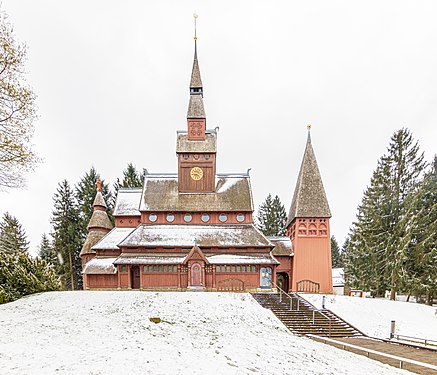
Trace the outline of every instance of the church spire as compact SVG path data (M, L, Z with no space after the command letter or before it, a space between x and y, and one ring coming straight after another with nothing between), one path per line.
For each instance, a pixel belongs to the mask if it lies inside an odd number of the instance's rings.
M296 218L327 218L332 217L324 188L314 151L312 146L310 133L311 125L308 125L308 133L307 142L300 170L293 197L289 213L287 225L291 223Z
M194 13L195 31L194 35L195 46L194 57L190 85L190 98L187 116L188 124L188 140L205 140L206 122L206 117L203 102L203 88L197 55L197 15Z
M83 259L85 255L94 255L95 251L91 249L101 238L113 228L113 226L108 216L106 211L107 207L106 203L102 194L101 181L98 179L96 182L96 195L93 204L93 212L90 220L87 227L88 233L80 254Z

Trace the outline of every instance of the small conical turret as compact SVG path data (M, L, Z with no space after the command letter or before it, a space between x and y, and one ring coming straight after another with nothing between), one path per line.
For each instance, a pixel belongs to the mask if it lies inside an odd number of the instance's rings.
M108 216L106 210L107 206L102 194L101 181L97 180L96 184L97 188L96 187L97 192L94 200L93 207L93 213L87 227L88 233L80 254L83 260L85 255L95 255L95 251L91 248L114 227L113 226Z
M310 124L308 127L308 133L307 142L300 170L289 213L287 226L296 218L328 218L332 216L330 210L314 151L312 146L310 132Z

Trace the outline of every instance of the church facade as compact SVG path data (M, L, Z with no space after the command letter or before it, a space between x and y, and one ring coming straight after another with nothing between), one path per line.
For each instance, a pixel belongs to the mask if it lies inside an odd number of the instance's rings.
M106 212L106 205L98 182L93 214L88 227L88 235L81 251L83 269L84 289L196 290L219 291L244 291L273 290L278 287L289 291L305 291L330 293L332 288L329 222L331 215L309 135L289 214L286 237L265 237L253 223L254 208L249 173L233 174L218 174L216 170L217 144L217 129L207 129L203 99L203 88L195 44L195 53L191 77L186 129L177 132L176 151L179 169L176 174L149 173L146 169L143 187L139 189L119 189L114 210L115 225L113 229Z

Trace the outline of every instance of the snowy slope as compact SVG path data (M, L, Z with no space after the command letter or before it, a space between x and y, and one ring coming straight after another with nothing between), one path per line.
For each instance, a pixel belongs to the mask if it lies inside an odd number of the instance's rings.
M52 292L29 297L0 307L0 374L208 374L404 374L408 373L371 360L290 334L279 322L270 311L262 308L247 294L203 293L92 292ZM149 321L149 317L159 317L164 321L156 324Z
M356 327L368 335L381 338L388 338L390 333L390 321L395 319L396 325L395 333L408 336L437 340L437 308L421 304L370 298L363 298L334 295L327 295L326 300L325 307L331 310ZM320 309L322 302L322 295L308 294L301 295Z

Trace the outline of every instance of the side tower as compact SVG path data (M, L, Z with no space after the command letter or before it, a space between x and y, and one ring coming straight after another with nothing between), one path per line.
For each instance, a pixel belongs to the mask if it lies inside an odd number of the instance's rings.
M197 56L197 39L195 36L195 52L190 84L190 96L187 117L187 131L179 131L177 135L178 177L178 191L182 193L211 193L215 191L216 157L217 148L216 143L216 130L206 130L206 117L203 102L203 88Z
M295 291L332 293L332 271L329 221L331 214L313 148L311 143L310 126L308 126L308 135L307 142L298 178L289 213L287 225L287 234L292 241L294 252L292 271L291 290Z
M80 254L83 269L87 263L96 256L96 251L91 248L104 237L113 227L106 212L107 206L102 194L101 181L97 179L96 186L97 192L93 204L93 213L87 227L88 233ZM84 281L84 287L86 284L84 279Z

